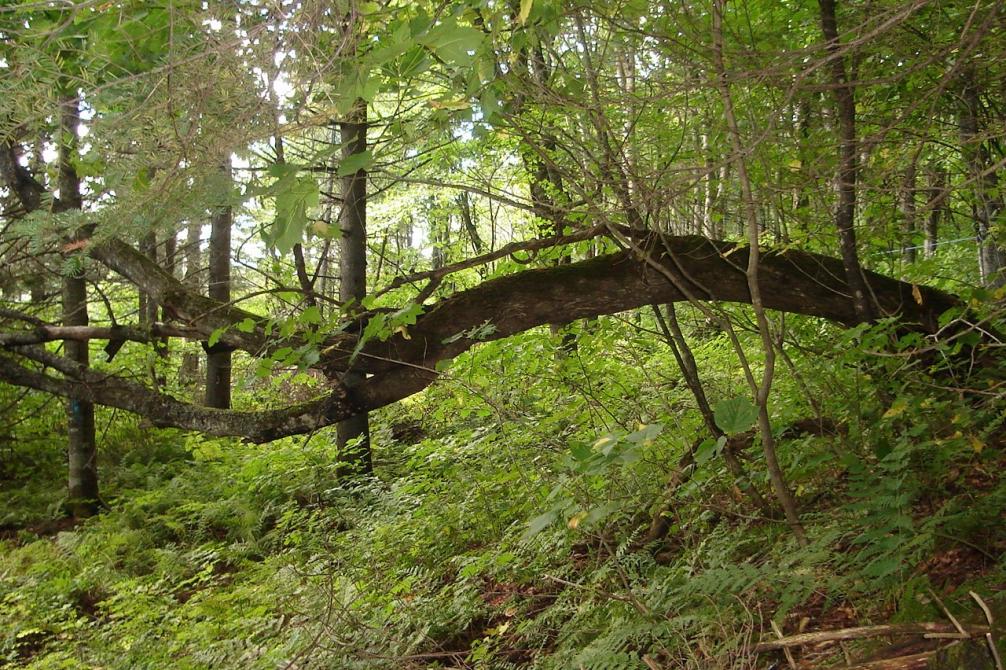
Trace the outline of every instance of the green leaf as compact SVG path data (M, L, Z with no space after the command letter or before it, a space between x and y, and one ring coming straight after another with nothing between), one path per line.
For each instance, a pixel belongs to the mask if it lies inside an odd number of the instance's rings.
M445 61L461 66L469 64L472 58L469 52L475 51L482 45L483 33L474 27L466 26L459 26L452 16L441 23L433 28L422 38L421 42L431 49L435 54Z
M522 535L521 540L526 541L538 534L557 520L558 514L555 510L551 510L534 518L529 522L528 527Z
M701 466L719 454L727 441L726 436L720 436L717 440L707 439L702 442L695 451L695 459L696 465Z
M272 228L267 235L266 242L284 254L289 253L295 244L301 241L308 222L308 209L318 206L320 199L319 188L314 178L307 174L300 175L296 166L281 164L270 166L270 173L278 177L277 182L268 190L275 194L275 204L276 214Z
M251 318L247 318L242 321L236 324L235 327L238 330L245 333L250 333L254 331L256 326L256 322Z
M299 317L299 321L304 324L310 325L319 324L322 322L322 317L320 309L316 306L310 306L303 311Z
M352 175L362 170L366 170L370 168L374 161L372 153L369 149L364 151L347 157L341 161L337 172L337 176L342 177Z
M649 444L663 431L663 424L640 424L639 429L625 436L627 441L637 444Z
M719 428L729 435L739 434L751 428L758 417L758 409L747 397L739 396L734 398L719 401L714 409L714 421Z
M227 327L220 327L222 328L215 329L210 335L207 342L207 346L212 347L217 344L223 335L227 332Z

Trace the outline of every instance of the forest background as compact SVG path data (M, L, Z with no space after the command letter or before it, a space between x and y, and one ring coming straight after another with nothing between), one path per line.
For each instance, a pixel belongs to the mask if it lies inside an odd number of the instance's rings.
M40 668L573 667L577 668L897 667L1002 668L997 619L1006 619L1001 305L1006 292L1006 8L994 0L563 2L552 0L428 2L21 0L0 5L0 481L0 666Z

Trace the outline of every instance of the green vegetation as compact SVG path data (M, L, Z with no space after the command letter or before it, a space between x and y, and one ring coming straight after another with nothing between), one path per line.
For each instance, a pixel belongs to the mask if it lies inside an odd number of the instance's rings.
M1006 591L1006 408L1003 401L1006 264L1006 13L999 2L612 2L334 2L20 1L0 5L0 513L0 668L374 668L582 669L906 668L1002 670Z

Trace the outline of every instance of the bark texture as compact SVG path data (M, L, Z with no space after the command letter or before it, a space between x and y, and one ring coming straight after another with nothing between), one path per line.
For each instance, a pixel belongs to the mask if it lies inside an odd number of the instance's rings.
M230 269L231 233L233 213L229 202L225 202L213 213L209 246L209 271L208 290L209 298L218 303L229 304L231 292ZM231 348L225 344L207 348L206 406L219 409L229 409L231 402ZM229 158L221 169L225 176L225 181L229 189L231 174Z
M100 504L97 465L94 412L94 404L86 399L70 398L67 404L68 454L68 510L74 516L80 518L94 515L99 509ZM53 212L82 209L82 200L79 178L73 164L77 148L77 129L80 123L79 106L76 98L72 93L64 96L60 102L59 174L58 178L59 198L53 204ZM65 277L62 284L62 321L64 326L88 326L87 286L82 267L77 266L70 275ZM64 344L67 358L86 370L89 364L89 341L85 339L68 341ZM86 235L88 231L79 231L77 235Z
M856 194L859 167L854 88L847 75L844 56L838 32L835 0L819 0L820 15L822 30L830 60L829 64L837 113L839 132L838 205L836 212L836 225L838 232L840 249L847 281L857 313L865 322L874 316L870 299L862 275L855 232Z
M341 236L340 241L340 299L344 304L352 300L357 307L366 294L367 250L367 172L361 169L341 179L343 203L340 215ZM337 440L341 462L349 473L370 473L372 469L369 428L369 419L366 411L360 411L337 425ZM351 113L351 120L341 124L343 158L367 151L367 113L366 102L359 100ZM351 369L342 374L342 384L352 391L366 380L362 372Z

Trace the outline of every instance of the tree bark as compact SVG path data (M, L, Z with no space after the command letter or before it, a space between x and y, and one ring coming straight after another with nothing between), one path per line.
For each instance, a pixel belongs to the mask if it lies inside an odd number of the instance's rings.
M839 201L836 213L836 226L838 231L840 251L848 284L857 313L863 321L869 321L875 316L862 274L862 269L858 257L858 250L854 225L855 221L858 171L858 144L856 130L856 116L853 84L848 81L842 48L838 35L835 0L819 0L821 24L829 59L833 91L836 103L840 138L839 149L838 192Z
M100 507L93 403L77 398L70 398L67 407L68 441L68 510L74 517L81 518L95 515ZM53 203L53 212L82 209L82 199L79 179L73 164L77 147L77 130L80 123L79 105L74 91L62 95L60 102L60 129L58 147L59 174L58 178L59 198ZM82 267L78 266L62 281L62 321L64 326L88 326L87 289ZM64 346L67 358L84 368L89 367L89 341L85 340L65 341ZM88 231L80 231L74 237L88 236Z
M201 242L201 226L199 221L194 218L188 221L186 227L186 235L183 248L184 271L183 278L184 286L196 295L200 291L200 280L201 258L200 248ZM179 380L183 386L190 387L197 385L199 377L200 357L196 352L187 349L183 354L179 374ZM165 304L164 308L166 313L165 320L169 318L171 308Z
M928 212L925 227L925 245L924 254L927 259L932 258L935 254L938 244L938 233L940 218L946 207L946 173L940 166L932 166L928 172L928 200L927 204Z
M209 267L208 294L211 299L221 303L228 303L230 299L230 256L232 217L232 207L229 202L231 177L230 161L228 157L221 169L224 173L227 190L225 202L218 206L212 217L209 247ZM219 409L229 409L231 402L231 348L217 345L207 348L206 406Z
M343 202L340 214L340 301L355 301L355 310L360 308L360 301L366 296L367 175L363 169L342 178L341 185ZM366 411L360 411L337 425L337 439L340 463L347 474L364 474L372 472L372 461L369 430L369 418ZM343 158L367 151L367 109L365 101L359 100L354 106L349 119L341 124ZM366 379L362 373L350 370L343 375L342 382L351 392Z
M478 231L470 197L468 193L463 191L457 197L462 223L469 237L473 250L476 255L481 255L483 252L484 244Z

